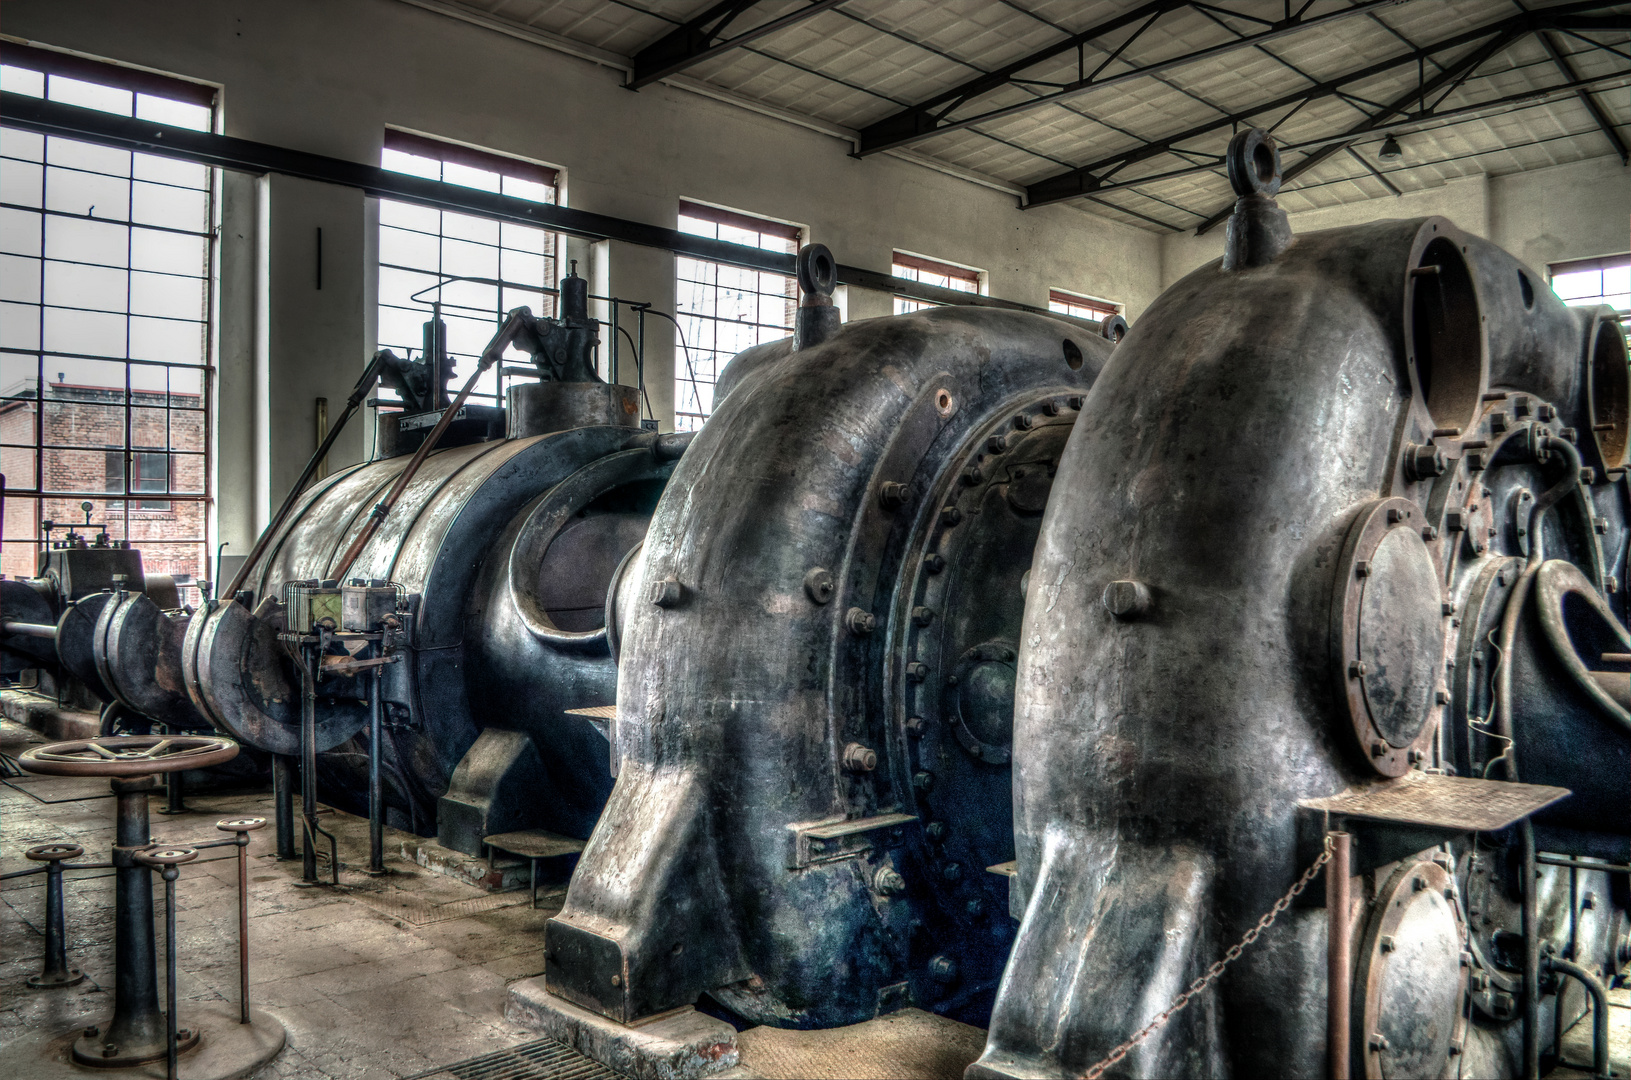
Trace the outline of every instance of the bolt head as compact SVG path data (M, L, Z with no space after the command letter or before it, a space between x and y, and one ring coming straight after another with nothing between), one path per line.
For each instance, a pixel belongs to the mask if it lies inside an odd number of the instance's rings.
M1105 588L1101 598L1104 608L1117 620L1131 620L1148 612L1153 602L1153 596L1148 586L1140 581L1125 579L1110 582Z
M846 614L846 624L851 632L859 636L865 636L873 633L877 625L877 620L875 615L858 607L851 607Z
M832 599L835 591L835 584L831 572L823 567L817 566L809 570L805 576L803 583L807 596L816 604L826 604Z
M674 578L667 578L651 584L649 592L649 599L654 605L665 608L670 608L678 605L683 600L684 590L680 582Z
M1028 414L1021 413L1015 415L1012 420L1013 426L1017 429L1022 431L1031 429L1034 424L1034 418Z
M944 570L946 562L943 556L938 553L931 553L923 559L923 564L926 570L932 574L938 574Z
M904 484L890 481L882 484L879 493L880 503L885 510L896 510L906 502L906 488Z
M925 606L914 606L911 611L911 619L919 626L925 626L929 625L933 618L933 610Z
M927 771L919 771L913 775L912 782L913 787L921 792L927 792L933 787L934 779L933 774Z
M942 525L949 527L956 526L962 519L963 515L961 510L955 506L947 506L942 509L940 518Z

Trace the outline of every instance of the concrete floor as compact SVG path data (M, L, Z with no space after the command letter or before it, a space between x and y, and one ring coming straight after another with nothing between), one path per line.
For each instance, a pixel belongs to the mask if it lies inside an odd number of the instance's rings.
M537 1034L502 1019L506 982L543 972L542 927L560 905L564 889L543 892L538 910L529 910L527 892L492 893L422 869L393 854L386 862L394 873L379 880L343 868L340 888L296 888L301 864L277 861L270 827L252 835L250 871L251 1000L285 1022L289 1045L259 1077L384 1080L424 1073L447 1063L537 1039ZM71 874L66 906L71 958L88 976L78 987L52 991L28 991L23 980L38 970L43 946L43 876L5 882L0 900L0 1047L35 1031L70 1029L104 1021L111 1008L113 965L112 871ZM185 1025L187 1001L237 1001L236 864L232 847L208 851L182 869L177 904L181 1022ZM112 842L113 802L105 781L42 777L24 784L33 794L0 785L0 873L29 867L21 852L38 843L66 840L86 848L85 861L104 861ZM188 797L193 813L171 817L157 814L163 795L152 796L152 833L161 842L217 837L216 820L243 815L273 816L269 793ZM366 822L332 813L322 819L339 827L342 865L366 865ZM18 753L19 729L7 721L7 753ZM162 956L162 887L156 890Z

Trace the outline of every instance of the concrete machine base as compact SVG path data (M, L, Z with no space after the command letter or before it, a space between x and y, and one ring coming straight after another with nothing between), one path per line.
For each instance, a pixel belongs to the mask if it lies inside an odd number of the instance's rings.
M511 984L504 1013L507 1020L529 1026L635 1080L683 1080L714 1075L739 1065L735 1029L729 1024L688 1007L653 1017L635 1026L628 1026L578 1007L548 992L541 976Z
M197 1044L178 1057L178 1080L235 1080L250 1074L274 1058L283 1048L286 1036L282 1022L260 1009L251 1009L251 1024L240 1024L237 1004L224 1003L185 1005L180 1019L200 1034ZM167 1063L162 1057L144 1065L114 1069L85 1068L70 1061L70 1046L83 1032L78 1029L54 1035L42 1034L19 1040L7 1047L5 1073L12 1080L84 1080L91 1077L164 1079Z

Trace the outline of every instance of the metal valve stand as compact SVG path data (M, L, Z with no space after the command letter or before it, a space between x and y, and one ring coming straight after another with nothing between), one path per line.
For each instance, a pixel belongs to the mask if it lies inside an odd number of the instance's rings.
M186 1037L191 1045L197 1041L196 1033L183 1029L178 1031L176 1002L177 992L177 954L175 908L175 883L179 875L178 865L197 859L198 852L192 848L156 847L135 853L135 860L146 867L160 871L165 884L166 946L166 1000L171 1006L166 1013L167 1028L166 1043L167 1080L177 1080L179 1039Z
M82 971L67 961L63 885L63 862L83 855L83 847L68 842L32 846L25 853L25 858L45 865L15 875L43 872L47 874L45 950L41 973L28 977L27 986L38 989L62 988L76 985L84 979Z
M117 736L49 744L26 751L17 760L25 771L50 775L109 776L116 799L116 835L111 862L116 870L116 965L114 1015L106 1025L88 1028L72 1045L72 1060L79 1065L102 1068L132 1066L166 1057L169 1050L165 1019L159 1007L150 869L136 857L152 846L147 795L158 788L157 774L188 768L202 768L222 763L238 755L239 745L225 738L200 736ZM197 1030L180 1032L179 1051L189 1049L199 1041Z

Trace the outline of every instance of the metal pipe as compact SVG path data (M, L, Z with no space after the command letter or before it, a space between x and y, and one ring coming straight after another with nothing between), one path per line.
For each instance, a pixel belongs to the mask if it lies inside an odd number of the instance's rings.
M228 600L232 599L272 538L286 521L301 493L326 458L348 422L361 405L369 390L378 379L389 359L396 359L388 350L379 350L372 359L347 400L346 406L289 491L277 513L257 539L252 549L227 589L222 590L217 586L216 597Z
M1537 853L1537 860L1539 864L1574 868L1579 870L1600 871L1610 873L1631 873L1631 864L1591 861L1593 860L1548 853Z
M1588 969L1570 960L1554 956L1547 959L1547 968L1572 977L1580 982L1592 1001L1593 1027L1593 1076L1597 1078L1610 1078L1609 1045L1609 1009L1606 988L1599 978ZM1561 1009L1561 993L1558 1004Z
M292 860L295 856L293 809L294 759L288 755L274 754L273 760L274 801L276 840L276 857L280 860Z
M57 633L56 625L7 621L0 624L0 635L28 637L55 640Z
M1348 1080L1350 1075L1351 955L1350 885L1351 881L1350 834L1344 831L1333 831L1326 834L1331 843L1331 857L1325 869L1328 924L1328 984L1327 1037L1329 1072L1331 1080Z
M381 765L383 666L374 670L370 700L368 781L369 803L369 874L383 874L385 870L383 863L383 809Z
M247 849L249 840L247 832L238 832L234 838L237 846L239 901L239 933L240 995L240 1024L251 1023L250 1008L248 939L247 866Z
M165 883L166 938L166 1042L167 1080L177 1080L178 1058L177 947L176 941L175 884L180 872L175 865L163 866L161 875Z
M302 814L304 829L302 848L302 881L307 884L317 884L316 847L316 745L315 725L317 670L317 652L311 645L301 645L304 678L300 735Z
M1523 1080L1539 1080L1539 982L1540 960L1536 881L1537 871L1535 842L1532 823L1526 817L1520 827L1522 839L1521 931L1524 942L1523 983Z
M442 412L435 426L414 453L385 496L371 511L363 527L328 576L335 580L345 580L352 565L375 535L396 502L401 496L429 453L433 450L473 390L477 379L500 358L521 327L520 315L525 309L519 309L509 318L479 359L477 367L454 400Z
M135 854L151 846L148 794L158 786L155 777L149 775L111 781L117 802L116 837L112 860L116 867L115 995L114 1014L101 1037L101 1056L125 1062L153 1059L163 1052L164 1040L158 997L151 874L149 868L136 860Z
M70 967L67 960L63 876L63 865L59 859L52 859L42 867L47 875L45 928L45 948L41 972L27 980L27 985L37 988L54 988L75 985L83 979L82 973Z

